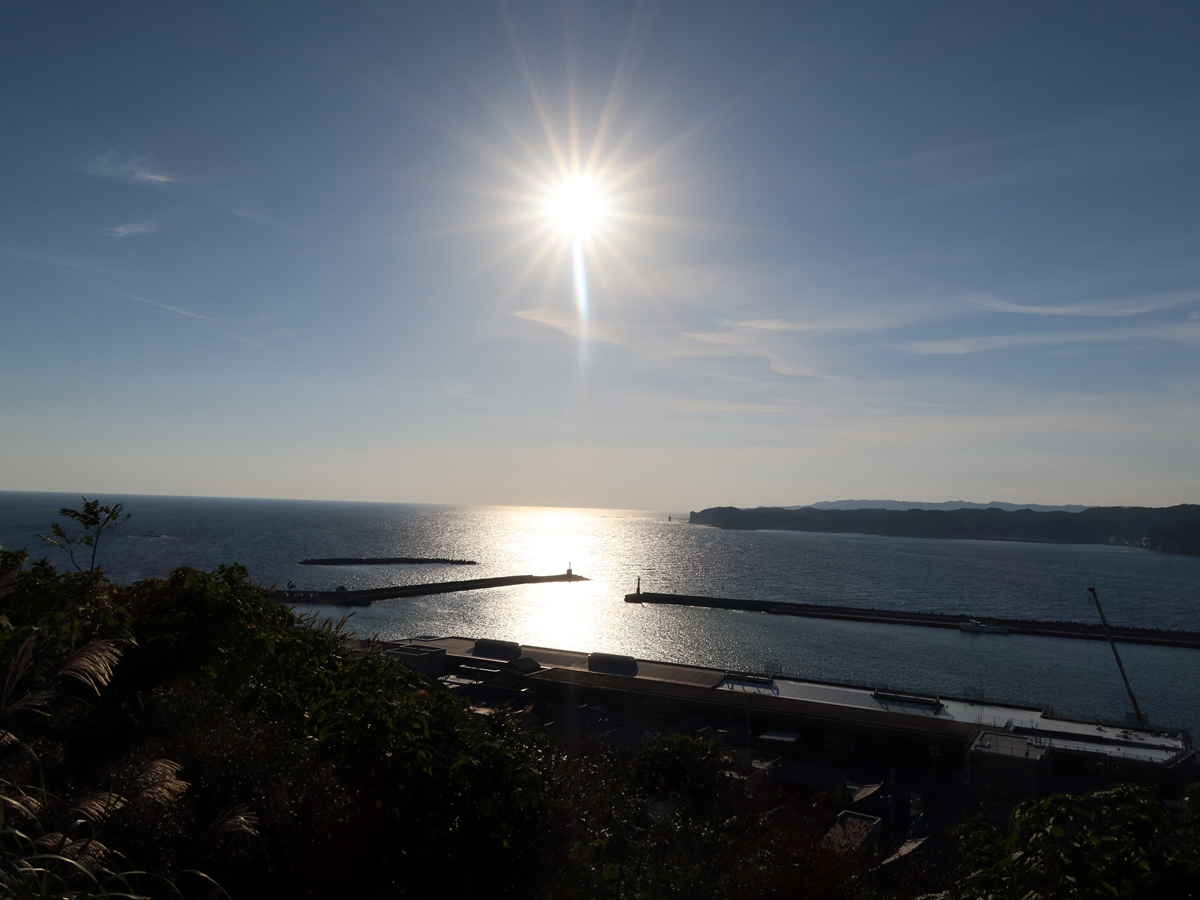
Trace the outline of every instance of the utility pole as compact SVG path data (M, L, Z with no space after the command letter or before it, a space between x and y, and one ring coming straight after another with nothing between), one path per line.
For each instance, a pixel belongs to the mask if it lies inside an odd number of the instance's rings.
M1100 604L1095 587L1086 588L1091 594L1099 612L1100 618L1132 705L1140 727L1145 727L1146 723L1137 702L1126 674L1106 619Z

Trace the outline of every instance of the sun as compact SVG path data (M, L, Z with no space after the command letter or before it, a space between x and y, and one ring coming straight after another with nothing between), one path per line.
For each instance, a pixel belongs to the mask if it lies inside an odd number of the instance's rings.
M566 178L550 192L546 205L546 212L553 226L565 236L575 241L581 241L595 232L603 222L605 211L604 195L596 181L586 177L575 176Z

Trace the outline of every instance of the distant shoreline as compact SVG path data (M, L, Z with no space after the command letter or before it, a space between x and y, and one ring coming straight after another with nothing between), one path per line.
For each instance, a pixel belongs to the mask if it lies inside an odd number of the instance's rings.
M964 508L955 510L897 509L837 509L762 507L751 509L717 507L690 513L689 523L731 530L774 530L942 539L1006 541L1066 544L1099 544L1133 546L1170 554L1200 556L1200 505L1184 504L1165 508L1135 507L1098 507L1076 512Z

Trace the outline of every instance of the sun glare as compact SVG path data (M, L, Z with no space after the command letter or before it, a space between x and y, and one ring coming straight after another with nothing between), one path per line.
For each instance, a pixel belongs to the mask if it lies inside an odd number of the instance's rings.
M587 178L573 177L562 182L550 195L547 206L547 212L554 225L567 236L575 240L583 239L595 231L602 221L604 213L603 197L596 183Z

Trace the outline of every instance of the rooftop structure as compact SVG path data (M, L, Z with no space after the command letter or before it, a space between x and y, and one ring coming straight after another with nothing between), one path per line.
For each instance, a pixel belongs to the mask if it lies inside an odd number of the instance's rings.
M1186 731L1059 719L1039 708L738 672L601 653L589 653L490 640L449 637L391 643L388 650L406 661L420 655L448 671L489 666L510 672L532 695L598 701L613 707L633 707L651 700L685 714L735 724L764 745L792 757L874 758L885 762L973 770L975 788L1010 797L1033 795L1045 789L1049 774L1094 782L1137 781L1174 793L1196 774L1196 757Z

